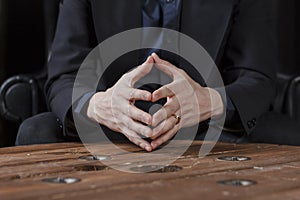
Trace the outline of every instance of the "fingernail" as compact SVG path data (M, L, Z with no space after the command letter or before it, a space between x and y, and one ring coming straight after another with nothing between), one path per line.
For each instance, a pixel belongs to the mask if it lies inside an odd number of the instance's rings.
M155 100L156 96L155 94L152 94L152 100Z
M155 127L155 124L153 120L151 122L151 126L154 127ZM154 131L153 134L155 134Z
M148 120L147 123L148 121L148 125L152 125L152 118L150 117L146 120Z
M154 143L151 144L153 149L156 149L157 145Z
M146 150L149 152L153 150L152 149L150 146L146 146Z

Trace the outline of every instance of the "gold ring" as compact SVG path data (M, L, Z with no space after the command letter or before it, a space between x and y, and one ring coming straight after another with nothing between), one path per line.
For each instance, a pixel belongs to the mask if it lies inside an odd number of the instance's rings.
M172 115L176 120L176 124L175 122L176 125L180 123L181 119L182 118L178 115L174 114Z

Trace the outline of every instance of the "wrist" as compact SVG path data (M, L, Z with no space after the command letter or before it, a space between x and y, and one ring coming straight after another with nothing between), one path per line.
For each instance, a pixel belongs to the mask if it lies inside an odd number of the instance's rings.
M100 104L102 103L98 101L104 98L102 97L104 92L99 92L95 94L90 98L90 99L87 106L86 113L85 113L87 117L91 120L99 123L97 117L97 112L99 112L99 110L97 108L99 104Z
M94 106L95 108L94 104L95 105L94 101L95 97L97 94L94 94L90 99L88 103L87 110L86 108L86 113L85 113L87 117L91 120L95 121L95 115L94 108L95 110Z
M225 108L223 100L220 94L217 90L210 88L208 88L209 94L210 94L211 108L211 118L214 119L221 117L224 113L225 112L224 110Z

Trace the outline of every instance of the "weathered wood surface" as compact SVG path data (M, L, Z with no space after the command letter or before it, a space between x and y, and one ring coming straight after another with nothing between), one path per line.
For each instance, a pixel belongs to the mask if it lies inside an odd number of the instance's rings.
M300 199L300 147L256 144L247 144L239 145L218 143L208 156L204 158L197 158L201 142L195 142L185 154L172 164L184 168L179 172L135 174L122 172L106 167L99 161L78 160L79 157L91 154L80 144L56 144L6 148L0 149L0 200L9 199L93 199L179 199L296 199ZM241 179L257 181L257 185L247 186L226 186L218 184L220 180ZM68 177L80 178L81 182L70 184L54 184L42 182L43 178ZM252 160L232 162L217 160L222 156L247 156ZM138 152L138 148L128 144L122 144L123 149ZM103 154L110 156L110 148L103 143ZM113 158L121 155L111 155ZM99 170L95 171L97 165Z

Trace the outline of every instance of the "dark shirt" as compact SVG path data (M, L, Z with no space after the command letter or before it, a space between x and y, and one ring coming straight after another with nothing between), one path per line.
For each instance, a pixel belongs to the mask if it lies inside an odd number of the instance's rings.
M180 27L181 8L182 6L181 0L147 0L144 6L143 7L143 27L159 27L171 29L178 31L179 31Z

